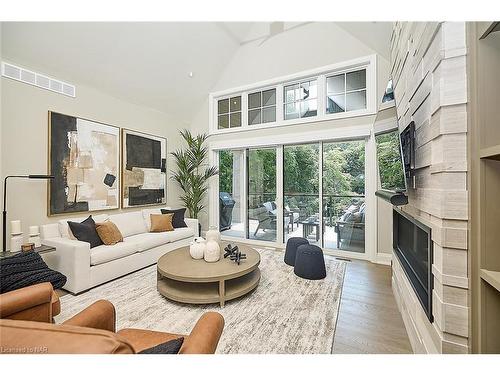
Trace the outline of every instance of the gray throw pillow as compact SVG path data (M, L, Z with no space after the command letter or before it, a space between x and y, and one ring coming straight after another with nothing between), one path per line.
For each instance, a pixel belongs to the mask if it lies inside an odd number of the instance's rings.
M183 337L179 337L181 338L174 339L144 350L139 352L138 354L178 354L179 351L183 343L184 339Z

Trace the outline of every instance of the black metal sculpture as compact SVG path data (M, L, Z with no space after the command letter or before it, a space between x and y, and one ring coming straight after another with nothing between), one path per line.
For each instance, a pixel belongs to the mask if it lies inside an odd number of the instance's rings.
M238 246L234 246L234 247L230 244L228 244L224 249L225 252L224 257L224 258L228 258L226 257L230 256L237 251L238 251Z
M229 257L230 260L235 261L239 266L241 262L241 260L247 259L246 258L246 254L242 253L241 252L238 247L239 246L234 246L234 247L230 244L228 244L224 249L225 252L224 257L225 258Z

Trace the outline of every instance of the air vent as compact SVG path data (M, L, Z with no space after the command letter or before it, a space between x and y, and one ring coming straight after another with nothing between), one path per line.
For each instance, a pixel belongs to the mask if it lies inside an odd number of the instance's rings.
M76 90L75 86L49 77L45 75L38 73L4 62L2 62L2 76L26 83L47 90L71 97L76 97Z

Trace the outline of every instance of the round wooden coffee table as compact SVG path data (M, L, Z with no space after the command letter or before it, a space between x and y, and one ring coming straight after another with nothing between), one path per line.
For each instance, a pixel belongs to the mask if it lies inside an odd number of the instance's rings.
M260 280L260 271L258 267L260 262L260 254L251 247L239 244L238 246L242 253L246 253L247 259L241 261L240 265L223 256L218 262L211 263L191 258L188 247L179 248L164 255L158 260L157 267L158 276L157 283L157 288L160 294L172 300L183 303L200 304L219 303L222 308L226 301L237 298L248 293L257 287ZM227 243L222 243L221 248L225 247Z

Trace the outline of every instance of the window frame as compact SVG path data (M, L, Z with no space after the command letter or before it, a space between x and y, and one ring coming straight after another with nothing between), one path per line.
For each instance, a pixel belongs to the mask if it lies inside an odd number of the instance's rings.
M216 120L215 125L218 130L226 130L233 129L231 130L237 129L242 127L244 122L243 113L243 97L238 94L233 94L221 97L216 100L215 103ZM241 122L240 126L235 127L231 127L231 115L239 112L241 116ZM219 115L218 108L218 103L224 100L228 100L228 112ZM218 124L218 118L223 115L228 115L228 127L219 129ZM240 97L240 109L237 111L231 111L231 99L236 97Z
M375 114L377 110L377 59L375 54L355 59L275 78L265 81L221 91L209 93L209 135L232 133L243 131L255 131L261 129L334 120ZM366 99L367 105L365 109L334 113L326 113L327 95L326 78L335 75L355 71L366 69ZM317 116L290 119L284 120L284 87L293 84L317 79ZM251 125L248 122L248 95L260 91L265 91L272 88L276 88L276 121ZM218 129L217 106L218 100L232 97L241 95L242 113L242 123L240 127Z
M247 115L247 127L257 127L261 125L273 124L277 122L277 117L278 95L277 88L274 86L270 86L272 87L261 88L251 91L246 92L247 101L247 105L249 102L249 97L253 94L260 93L261 97L261 102L260 106L252 108L248 105L246 109ZM275 103L271 105L263 106L263 93L271 90L275 90ZM267 108L272 108L270 107L275 107L275 121L263 122L263 110ZM257 124L249 124L249 112L253 110L257 110L257 109L261 111L261 122Z
M364 67L360 69L354 69L343 72L332 74L326 75L326 95L325 102L326 100L325 109L325 113L330 116L339 113L344 113L353 112L361 110L365 110L366 108L359 109L355 110L345 110L341 112L328 112L328 100L329 96L338 96L343 95L344 99L344 105L347 109L347 95L352 93L361 92L365 91L366 105L367 108L368 104L368 92L367 71ZM362 71L365 70L365 84L364 88L359 89L347 90L347 74L355 72ZM344 87L343 92L333 93L328 92L328 79L336 77L339 76L344 76Z
M290 82L286 82L282 84L282 91L283 99L281 105L283 108L283 112L281 120L284 121L296 120L300 120L317 117L319 113L318 108L318 104L320 99L319 96L319 77L306 77L306 78ZM303 83L310 83L315 81L316 87L316 97L309 99L300 99L289 102L287 102L284 96L285 89L290 86L299 85L299 91ZM302 117L300 116L301 112L301 108L300 104L307 101L312 99L316 100L317 111L316 115L312 116ZM299 112L298 110L299 117L295 118L286 119L285 116L286 114L284 108L287 104L293 104L298 103L299 105Z

